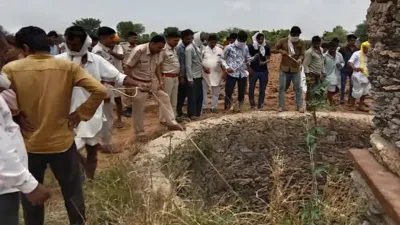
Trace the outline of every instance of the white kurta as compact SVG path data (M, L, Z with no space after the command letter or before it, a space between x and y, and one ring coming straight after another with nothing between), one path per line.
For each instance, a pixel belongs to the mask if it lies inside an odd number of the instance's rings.
M104 80L105 81L115 82L119 85L122 85L124 80L126 76L118 71L111 63L104 59L100 56L93 53L88 52L88 60L86 64L82 67L98 81ZM93 145L97 143L97 137L103 125L105 118L103 114L103 102L96 111L93 117L88 121L80 123L76 130L77 135L75 139L77 146L85 142L88 144ZM91 94L81 87L74 87L72 95L71 103L71 107L70 111L73 112L84 102L85 102ZM71 60L71 56L66 53L55 56L62 59Z
M0 195L4 194L17 192L30 193L37 187L38 183L28 170L28 158L22 135L20 131L20 127L13 121L11 112L4 99L0 96L0 168Z
M363 96L368 95L371 88L371 85L367 76L361 72L353 71L352 78L353 86L352 93L352 97L353 97L357 99L361 98ZM355 51L349 61L351 63L357 68L361 68L361 51L357 51L356 53ZM368 56L365 55L365 68L368 72Z
M212 49L208 46L206 46L203 51L202 56L203 54L203 66L210 69L210 74L204 74L203 76L209 86L213 87L220 86L221 80L221 75L222 77L221 70L222 61L221 59L223 52L223 51L220 47L216 46Z

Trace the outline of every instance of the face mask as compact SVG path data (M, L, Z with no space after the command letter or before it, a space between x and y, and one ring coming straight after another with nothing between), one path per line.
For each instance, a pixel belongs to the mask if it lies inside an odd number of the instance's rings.
M290 37L291 42L295 42L299 41L300 38L298 37Z
M235 44L237 47L242 49L246 47L246 42L240 42L236 40Z

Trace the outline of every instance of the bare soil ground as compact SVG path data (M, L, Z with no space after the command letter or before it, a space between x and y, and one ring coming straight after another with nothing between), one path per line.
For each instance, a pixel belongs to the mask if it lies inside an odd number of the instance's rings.
M118 162L118 158L124 158L130 151L136 151L136 149L131 149L135 142L131 118L123 118L123 122L125 123L125 127L121 129L113 129L113 136L114 148L122 149L123 152L117 155L99 154L98 170L112 167ZM279 72L280 56L273 56L270 64L269 65L269 82L267 88L264 110L271 111L275 111L278 107L279 77ZM164 126L159 123L159 109L157 103L154 99L150 98L145 113L145 140L152 140L169 131ZM49 202L47 206L48 213L46 217L50 217L51 219L53 213L61 213L50 209L55 205L61 205L62 209L62 198L57 183L51 175L49 175L46 184L50 184L51 187L54 187L54 197ZM286 95L286 110L295 110L295 100L292 86ZM227 113L223 111L223 100L220 100L218 113L208 114L203 115L201 119L205 119L211 117L217 117ZM352 111L348 106L342 105L331 110L358 113L362 112ZM255 93L255 99L258 99L258 93L257 86ZM243 111L250 110L250 107L247 105ZM246 104L248 101L248 96L246 96ZM370 98L367 103L371 103ZM339 96L337 95L337 101Z

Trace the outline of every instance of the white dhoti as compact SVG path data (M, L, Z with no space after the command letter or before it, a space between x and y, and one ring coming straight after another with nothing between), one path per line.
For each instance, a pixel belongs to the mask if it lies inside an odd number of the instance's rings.
M98 142L101 134L101 130L103 125L103 120L105 119L103 115L103 102L96 111L93 117L89 120L85 122L81 122L75 130L76 135L75 140L76 146L77 144L77 149L81 149L85 147L85 145L95 146ZM72 95L70 113L75 112L78 107L87 100L90 94L84 89L80 87L74 87Z
M352 97L356 99L360 99L363 96L368 95L371 89L371 85L368 80L369 79L363 79L360 81L357 77L353 75L352 78L353 86L352 93Z

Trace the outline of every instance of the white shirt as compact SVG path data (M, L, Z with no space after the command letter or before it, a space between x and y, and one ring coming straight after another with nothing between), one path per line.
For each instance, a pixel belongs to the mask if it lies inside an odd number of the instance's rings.
M4 99L0 96L0 168L0 195L4 194L17 192L28 193L32 192L37 187L38 183L29 171L28 168L28 158L23 138L20 131L20 127L13 121L11 112Z
M361 68L361 51L357 51L353 53L349 61L347 61L353 64L355 68ZM367 76L366 76L361 72L353 71L353 76L355 76L360 83L369 83ZM366 54L365 57L365 70L368 71L368 58Z
M82 67L97 80L100 81L102 80L107 81L114 82L118 85L122 85L126 75L121 73L110 63L106 60L100 56L90 52L87 52L87 64ZM91 138L95 137L102 127L103 121L106 119L103 115L103 102L96 111L95 115L88 121L80 123L76 131L77 137L84 138ZM90 95L91 94L81 87L74 87L72 95L71 103L71 107L70 111L73 112L83 103L87 100ZM71 60L71 56L67 53L64 53L56 56L56 57L62 59Z
M210 74L204 74L203 76L209 86L215 87L220 85L222 73L221 72L222 59L221 58L223 54L223 49L217 46L216 46L212 49L208 46L206 46L203 51L202 55L203 59L203 66L210 69Z

